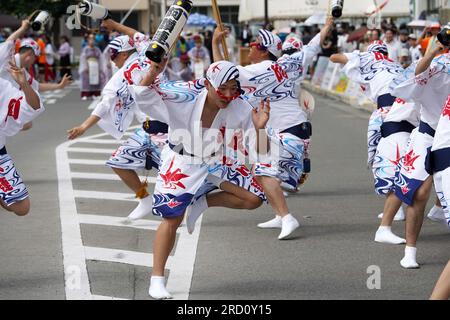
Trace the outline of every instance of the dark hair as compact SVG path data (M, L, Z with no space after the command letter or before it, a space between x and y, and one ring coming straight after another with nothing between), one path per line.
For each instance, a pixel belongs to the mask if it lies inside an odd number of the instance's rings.
M64 35L63 34L60 38L60 39L64 39L66 42L70 44L68 37Z
M30 47L21 47L19 50L19 54L22 54L28 51L32 51L34 54L34 50Z
M291 49L283 50L282 52L283 56L284 54L291 55L297 52L297 49L293 48L289 48Z
M278 59L276 56L271 53L272 52L267 51L269 60L273 61L277 61Z
M395 31L397 30L392 27L390 27L386 29L385 33L389 31L391 31L395 36L397 32Z

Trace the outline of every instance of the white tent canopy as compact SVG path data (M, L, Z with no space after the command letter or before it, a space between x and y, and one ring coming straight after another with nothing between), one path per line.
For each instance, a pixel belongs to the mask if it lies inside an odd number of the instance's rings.
M291 19L296 18L303 19L319 12L327 12L329 9L329 0L268 0L268 6L269 18L272 20L281 19ZM239 11L239 21L264 20L264 5L262 0L241 0ZM344 3L343 17L365 17L367 12L374 10L374 4L373 0L346 0ZM409 0L390 0L381 12L383 16L389 17L410 16L410 11ZM387 0L377 0L379 6Z

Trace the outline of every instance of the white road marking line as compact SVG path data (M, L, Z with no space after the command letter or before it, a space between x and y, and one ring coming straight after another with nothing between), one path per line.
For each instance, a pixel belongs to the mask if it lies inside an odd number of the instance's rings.
M148 267L152 267L153 256L152 254L126 250L104 248L84 246L85 255L87 260L100 261L120 263Z
M107 296L97 295L92 295L93 300L130 300L128 299L120 298Z
M120 177L118 175L114 174L97 173L83 172L72 172L71 174L72 178L83 179L105 180L121 181ZM149 177L151 176L147 177L147 182L150 183L156 183L156 178L154 177ZM142 180L146 178L143 176L138 177Z
M73 142L69 141L59 145L56 149L56 158L58 181L58 190L62 238L64 273L66 299L71 300L92 299L89 281L81 236L80 225L78 219L75 200L72 183L70 176L70 167L68 163L67 147ZM71 284L71 279L76 282ZM80 278L76 279L77 275Z
M67 152L89 153L100 153L111 154L115 152L117 150L113 149L95 148L83 148L71 147L67 149Z
M110 216L99 215L83 214L78 214L80 224L89 224L106 226L123 227L139 229L146 230L151 230L155 231L158 227L161 221L155 220L146 220L142 219L131 222L124 217Z
M70 159L68 160L70 164L76 164L93 165L98 165L105 166L105 164L106 160L99 160L81 159Z
M73 190L74 197L79 198L99 199L108 200L134 201L137 202L139 201L135 198L135 194L130 193L108 192L101 192L92 190Z
M46 99L44 103L48 105L51 104L55 104L56 103L56 99L48 99L47 101Z
M80 223L130 227L144 229L157 227L152 220L138 220L129 225L122 225L125 218L84 214L77 214L75 197L85 198L108 199L127 201L136 201L134 194L107 192L101 192L85 190L73 190L72 177L92 178L93 176L83 172L71 173L69 164L105 165L103 160L78 159L69 159L67 152L105 153L112 153L111 149L89 148L76 148L71 146L78 142L88 142L97 138L107 137L106 132L62 143L56 150L59 196L63 249L66 299L121 299L119 298L91 294L86 262L89 258L104 259L111 262L128 263L152 267L152 254L142 253L132 251L87 247L83 247L80 228ZM167 287L175 299L188 299L192 278L202 218L201 216L197 221L195 231L192 236L188 234L184 224L178 229L178 239L174 255L169 257L166 267L170 270ZM73 278L74 266L81 278L80 286L74 289L69 282ZM131 128L124 135L129 137L139 125ZM117 179L107 175L108 179Z
M167 265L169 266L169 260L170 262L170 274L167 281L167 289L172 295L174 299L181 300L187 300L189 296L193 273L201 226L202 216L200 216L196 223L195 229L192 235L188 234L188 233L184 223L178 230L179 237L176 246L176 250L174 255L169 257Z

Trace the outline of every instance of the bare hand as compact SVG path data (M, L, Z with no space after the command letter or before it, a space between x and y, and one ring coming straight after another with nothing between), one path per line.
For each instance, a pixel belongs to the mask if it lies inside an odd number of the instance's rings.
M82 126L78 126L80 127L75 127L67 131L68 135L68 139L71 140L72 140L84 134L85 130Z
M334 23L334 17L330 15L329 15L326 20L325 26L327 27L331 27Z
M264 129L270 117L270 100L268 97L265 101L261 99L260 105L258 109L253 109L252 116L252 120L254 125L257 130L262 129Z
M67 74L64 74L64 75L59 84L59 86L61 89L65 88L65 87L73 82L71 78L72 77Z
M25 69L23 68L18 68L16 64L14 59L12 59L9 63L9 68L8 70L11 75L16 82L21 86L27 83L26 75L25 73Z
M228 37L229 33L228 29L224 29L222 32L219 27L216 27L213 34L213 40L212 38L213 43L220 43L224 37Z
M101 26L102 27L106 29L110 32L112 32L114 29L116 25L116 22L112 19L106 19L102 21Z
M434 45L431 51L434 56L435 56L442 53L446 50L446 48L436 37L434 44Z
M22 20L21 24L21 28L25 30L29 28L31 23L30 22L28 19L24 19L26 20Z

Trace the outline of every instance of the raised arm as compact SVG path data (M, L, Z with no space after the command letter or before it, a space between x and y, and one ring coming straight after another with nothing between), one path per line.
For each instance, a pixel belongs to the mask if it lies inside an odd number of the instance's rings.
M135 33L139 32L138 31L130 27L128 27L115 21L112 19L107 19L102 21L101 26L105 28L109 31L111 32L114 30L123 34L128 35L132 40L133 38Z
M10 64L9 71L14 80L20 85L21 89L24 93L26 102L35 110L39 110L41 105L39 96L33 89L30 84L27 80L25 73L25 69L16 67L14 60Z
M424 56L419 62L417 66L415 71L415 75L418 75L422 73L430 67L431 63L436 56L440 53L444 52L445 48L436 38L435 46L424 55Z
M213 57L214 62L225 60L221 50L222 38L227 36L226 35L228 34L228 30L226 29L222 32L219 27L217 27L214 32L212 41Z
M332 16L328 16L326 22L324 26L320 32L320 45L322 46L330 30L334 23L334 19Z
M139 85L142 86L149 86L153 84L160 73L163 71L168 60L167 58L164 58L162 62L158 63L152 62L149 70L144 76L142 80Z
M337 63L345 65L348 61L348 59L346 55L338 53L339 54L335 54L331 55L330 60L331 61L334 63Z
M30 21L28 20L22 20L22 23L20 28L18 29L8 37L6 41L16 41L16 40L21 38L26 32L30 26Z

